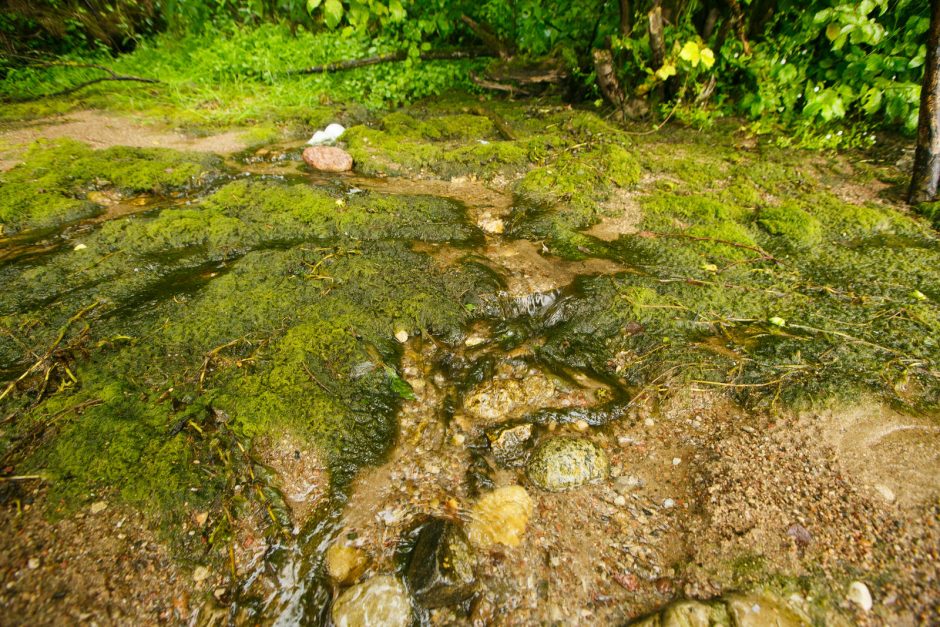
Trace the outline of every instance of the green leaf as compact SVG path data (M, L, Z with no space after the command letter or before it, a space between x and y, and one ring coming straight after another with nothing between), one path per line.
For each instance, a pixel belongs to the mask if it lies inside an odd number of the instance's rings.
M689 41L684 45L679 54L679 57L684 60L689 62L694 67L698 66L700 59L700 53L698 44L693 41Z
M390 388L396 395L405 400L415 400L416 397L412 388L405 380L400 377L394 369L388 366L383 367L389 379Z
M715 56L713 51L710 48L706 47L701 49L700 53L702 66L703 65L706 69L710 69L714 65L715 61Z
M676 66L670 63L667 63L657 70L655 74L657 78L664 81L670 77L676 75Z
M327 25L331 30L337 27L342 19L344 11L344 8L340 0L326 0L324 7L324 18Z
M307 12L311 14L319 7L323 0L307 0L306 5Z

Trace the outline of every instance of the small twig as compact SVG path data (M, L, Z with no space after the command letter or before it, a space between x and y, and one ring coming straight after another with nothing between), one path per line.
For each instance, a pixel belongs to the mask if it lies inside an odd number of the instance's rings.
M94 303L82 309L71 317L60 329L56 339L43 356L41 357L16 379L8 384L2 393L0 393L0 401L2 401L16 386L19 383L40 367L45 365L52 356L64 338L70 326L99 305L101 301L95 301Z
M22 481L35 480L44 481L47 479L40 475L20 475L14 476L0 477L0 481L6 482L13 481Z

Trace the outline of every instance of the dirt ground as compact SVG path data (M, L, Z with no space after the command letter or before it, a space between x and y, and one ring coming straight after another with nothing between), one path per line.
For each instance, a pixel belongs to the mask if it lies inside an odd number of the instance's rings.
M50 139L67 138L82 141L94 148L105 148L115 146L158 147L224 154L237 152L245 149L249 143L243 138L244 130L229 131L224 133L200 137L191 136L174 129L158 125L144 124L129 117L106 112L90 110L72 113L59 117L41 120L27 125L9 129L0 128L0 171L8 170L18 163L18 156L28 144L39 139Z
M847 620L861 624L934 625L939 619L936 591L940 576L940 510L936 501L940 491L940 433L930 422L903 416L872 402L845 410L776 417L751 415L711 392L688 390L661 407L640 403L628 419L585 433L570 424L545 434L589 437L608 451L613 473L609 481L558 494L542 492L528 484L521 469L500 469L496 485L524 485L536 503L522 545L478 554L478 578L482 594L468 616L440 609L431 614L433 624L618 624L684 596L707 599L731 590L765 586L770 578L785 582L770 589L810 615L822 612L829 623ZM462 476L469 463L469 444L480 439L482 426L455 419L449 429L439 421L441 390L426 366L436 348L425 347L425 356L409 350L404 367L418 396L403 409L401 443L387 464L361 476L345 511L343 531L371 556L373 573L389 572L394 568L395 539L428 514L466 520L473 505ZM845 601L844 592L853 580L865 581L875 599L875 608L867 615ZM858 426L878 423L875 430Z

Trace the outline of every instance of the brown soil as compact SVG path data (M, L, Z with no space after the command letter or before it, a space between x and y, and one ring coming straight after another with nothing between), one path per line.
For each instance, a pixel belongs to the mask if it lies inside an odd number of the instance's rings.
M3 483L3 505L0 509L0 526L4 531L0 536L0 624L9 625L97 624L102 625L178 623L190 616L189 598L200 594L189 575L172 559L166 546L156 539L139 513L109 505L102 511L89 507L80 512L53 521L42 489L26 487L36 481L26 481L16 486Z
M432 612L433 624L477 622L504 625L548 624L618 624L684 596L708 598L727 591L784 581L776 591L801 609L825 612L827 622L854 621L863 624L935 624L940 619L935 593L940 576L940 518L937 458L940 436L936 427L867 403L851 410L780 417L750 414L710 392L689 390L656 409L652 404L634 407L630 416L607 427L581 432L574 425L558 426L554 432L591 438L605 448L613 465L611 480L557 495L530 486L521 468L504 468L496 474L497 485L525 485L537 504L521 546L501 548L477 555L477 572L481 593L469 616L445 609ZM456 418L446 427L441 418L442 381L427 368L437 347L410 341L403 367L418 397L402 408L400 443L389 462L359 478L344 513L341 535L352 534L373 559L368 575L391 572L398 538L427 514L467 520L473 499L464 480L472 443L480 441L482 425ZM875 599L875 609L866 616L844 600L845 590L854 579L866 582ZM898 497L892 504L869 483L886 480ZM834 423L859 436L845 438Z
M247 147L247 142L243 137L244 131L230 131L212 136L198 137L190 136L171 128L158 125L144 124L137 120L112 113L92 110L73 113L60 117L45 119L30 125L0 131L0 171L8 170L17 164L19 156L27 145L38 139L70 138L84 142L95 148L105 148L114 146L159 147L225 154L241 151Z

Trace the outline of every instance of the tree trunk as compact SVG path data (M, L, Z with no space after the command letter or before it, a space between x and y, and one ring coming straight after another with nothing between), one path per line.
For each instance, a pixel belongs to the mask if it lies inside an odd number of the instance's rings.
M633 27L633 18L630 0L620 0L619 4L620 10L620 35L626 39L631 35Z
M652 69L656 70L663 66L665 58L665 46L663 28L662 10L657 1L653 8L649 13L649 34L651 50L651 65Z
M912 205L936 199L940 177L940 0L931 0L931 19L927 47L927 56L920 104L919 121L912 179L907 201Z

